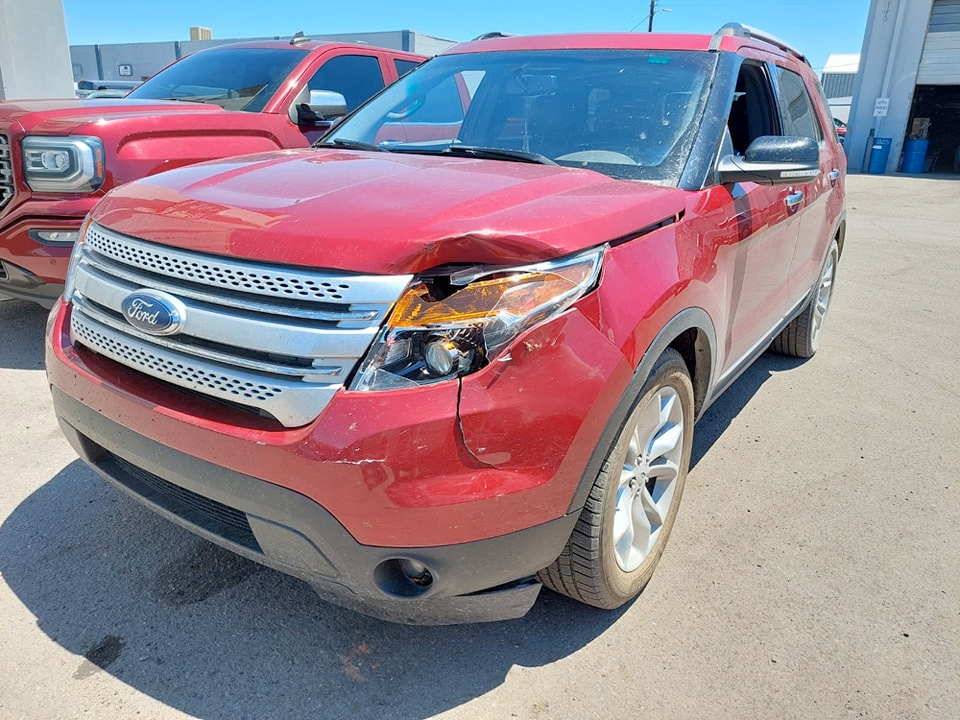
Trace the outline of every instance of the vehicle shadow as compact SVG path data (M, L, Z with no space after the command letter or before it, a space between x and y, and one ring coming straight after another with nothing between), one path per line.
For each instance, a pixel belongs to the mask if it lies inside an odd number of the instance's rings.
M804 364L806 360L770 352L766 352L759 357L708 409L696 425L691 460L691 470L698 463L722 435L741 411L750 401L760 388L773 374L791 370Z
M246 560L198 538L139 506L76 460L21 503L0 527L0 575L51 639L76 656L75 682L105 671L140 692L192 716L221 720L244 718L423 719L468 702L500 686L513 666L540 667L575 653L615 625L626 609L603 613L544 590L532 611L522 619L492 624L440 627L410 627L381 622L323 602L306 584Z
M29 370L44 369L44 346L45 324L48 311L35 303L11 299L0 299L0 367L10 369L24 369Z

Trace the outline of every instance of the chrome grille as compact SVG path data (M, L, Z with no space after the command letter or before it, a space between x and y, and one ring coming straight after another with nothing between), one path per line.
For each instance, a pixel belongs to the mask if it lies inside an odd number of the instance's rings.
M302 269L258 266L252 263L213 256L207 256L129 240L105 231L102 227L92 226L84 238L88 246L103 256L135 268L175 279L198 283L207 287L217 287L259 295L319 302L356 302L369 292L369 285L381 282L380 278L325 274Z
M13 174L11 154L9 142L6 136L0 134L0 209L4 208L13 198L15 191L15 186Z
M74 342L145 374L215 399L227 401L273 417L287 428L306 424L318 415L349 376L376 335L386 315L412 277L408 276L371 276L255 263L171 248L120 235L96 224L89 227L77 252L71 331ZM176 335L155 336L133 327L124 317L122 303L129 294L144 289L160 290L178 298L185 306L183 325Z

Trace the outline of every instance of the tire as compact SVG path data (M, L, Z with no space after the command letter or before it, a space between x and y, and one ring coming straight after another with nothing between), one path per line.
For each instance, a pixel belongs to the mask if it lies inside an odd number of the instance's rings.
M837 241L833 239L828 251L819 280L802 312L784 328L771 344L771 349L778 353L801 358L811 358L819 348L826 315L832 298L839 253Z
M668 349L658 360L636 399L594 482L578 521L563 551L553 564L538 574L540 581L548 588L586 604L606 609L619 607L639 594L649 581L663 551L675 521L690 461L694 419L694 393L686 364L676 350Z

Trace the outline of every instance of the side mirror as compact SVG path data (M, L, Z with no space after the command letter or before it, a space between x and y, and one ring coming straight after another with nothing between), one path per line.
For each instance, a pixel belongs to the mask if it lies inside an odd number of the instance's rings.
M291 107L291 120L299 125L308 126L326 125L336 118L341 117L347 114L347 105L345 97L341 93L324 90L309 90L305 88L298 96Z
M716 167L722 183L752 182L769 185L800 183L808 182L819 175L819 145L812 138L796 136L762 136L757 138L749 145L744 156L728 155L721 158Z

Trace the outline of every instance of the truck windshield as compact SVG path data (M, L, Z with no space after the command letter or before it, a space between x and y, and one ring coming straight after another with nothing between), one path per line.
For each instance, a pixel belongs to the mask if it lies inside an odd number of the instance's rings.
M230 110L261 111L296 66L307 54L307 50L263 48L222 49L218 48L195 53L168 67L139 86L127 97L133 99L165 99L215 104Z
M439 56L409 73L325 136L320 145L400 152L431 153L507 161L536 162L596 170L613 177L677 185L691 148L715 64L715 54L700 52L630 50L557 50L549 51L503 51Z

